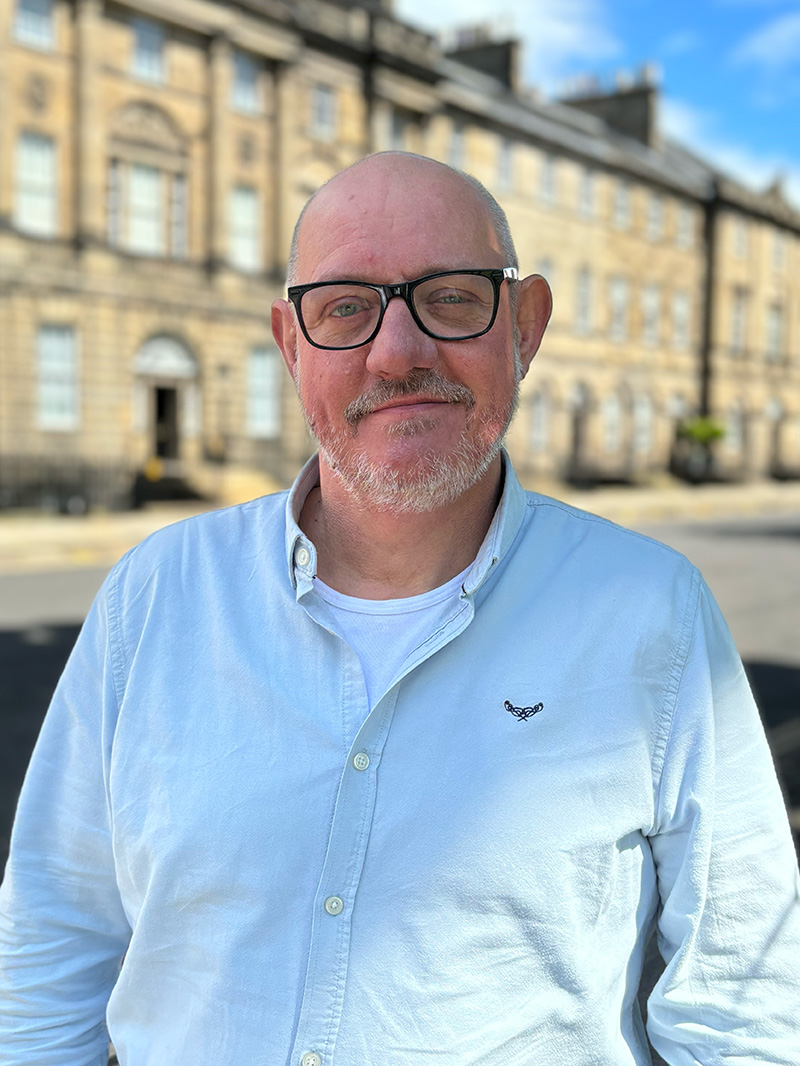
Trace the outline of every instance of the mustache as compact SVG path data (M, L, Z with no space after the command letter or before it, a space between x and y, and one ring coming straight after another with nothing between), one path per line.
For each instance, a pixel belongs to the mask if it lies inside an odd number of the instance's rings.
M391 379L379 381L345 408L344 416L349 425L355 428L360 420L381 405L395 399L407 396L422 395L428 398L449 403L461 403L470 411L475 405L475 395L467 386L450 381L433 369L417 369L411 371L406 378L398 380Z

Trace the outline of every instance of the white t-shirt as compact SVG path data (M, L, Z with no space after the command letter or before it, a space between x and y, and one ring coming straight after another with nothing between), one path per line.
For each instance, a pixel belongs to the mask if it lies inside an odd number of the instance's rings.
M370 709L374 706L400 672L402 665L411 653L451 618L459 598L468 567L445 584L422 594L398 599L375 600L352 597L331 588L318 578L314 578L314 590L331 608L339 634L358 655L364 673Z

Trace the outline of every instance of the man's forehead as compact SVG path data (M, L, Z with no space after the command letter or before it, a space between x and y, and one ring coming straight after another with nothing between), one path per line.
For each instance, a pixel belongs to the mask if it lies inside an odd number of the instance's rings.
M387 259L396 259L403 273L419 274L457 268L500 265L498 241L487 206L474 187L455 172L432 161L390 157L369 159L336 176L316 194L305 212L298 236L298 262L305 281L313 270L314 281L341 275L341 270L349 266L348 276L366 277L386 264ZM387 280L400 280L398 275Z

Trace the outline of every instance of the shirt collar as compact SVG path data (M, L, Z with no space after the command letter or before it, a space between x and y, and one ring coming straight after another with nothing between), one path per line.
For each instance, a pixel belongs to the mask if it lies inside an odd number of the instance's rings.
M503 448L502 455L504 483L501 498L489 528L463 583L464 594L471 597L483 583L492 570L508 551L522 523L526 507L525 494L516 476L507 452ZM317 554L315 546L299 527L299 518L308 495L319 483L319 457L315 454L305 464L289 492L286 505L286 555L289 577L298 599L313 588L313 581L317 571Z

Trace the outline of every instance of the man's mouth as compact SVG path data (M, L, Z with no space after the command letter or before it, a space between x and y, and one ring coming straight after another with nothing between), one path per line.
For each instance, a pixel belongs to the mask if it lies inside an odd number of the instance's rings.
M361 419L373 413L394 408L408 408L437 404L462 404L470 411L475 404L475 396L467 386L450 381L434 370L414 370L405 379L380 381L345 408L344 418L355 429Z

